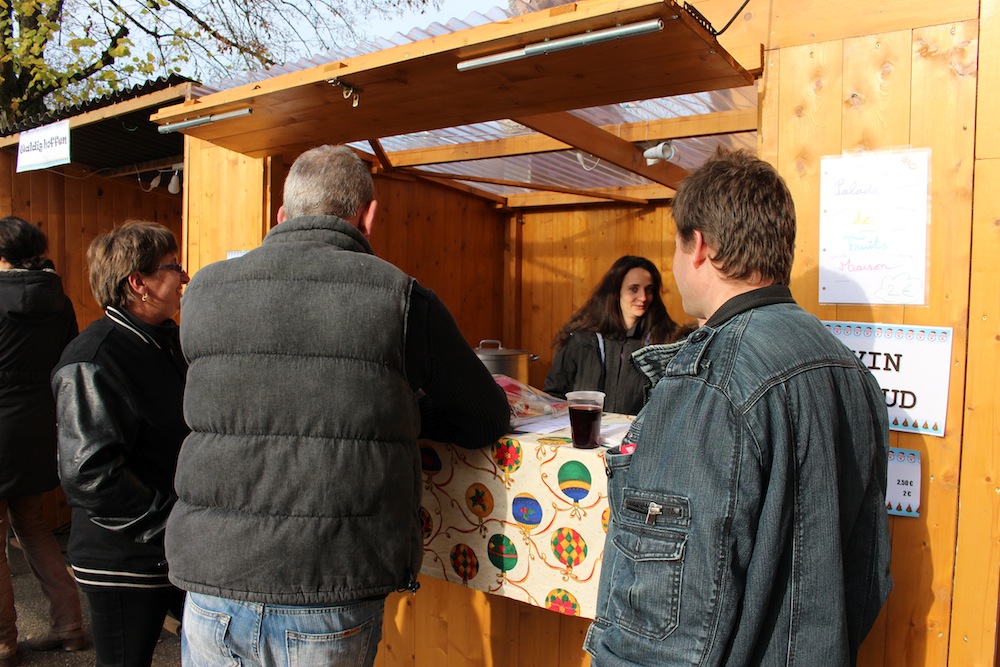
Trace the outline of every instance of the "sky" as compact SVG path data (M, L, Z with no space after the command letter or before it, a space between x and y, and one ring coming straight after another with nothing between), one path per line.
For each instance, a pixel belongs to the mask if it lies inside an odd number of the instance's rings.
M372 20L365 26L365 30L373 37L388 37L397 32L405 34L414 28L425 28L435 21L445 25L450 18L456 18L463 20L472 12L484 13L491 8L498 6L507 7L507 0L443 0L439 9L427 8L422 14L417 10L411 11L400 16L386 20L380 19Z

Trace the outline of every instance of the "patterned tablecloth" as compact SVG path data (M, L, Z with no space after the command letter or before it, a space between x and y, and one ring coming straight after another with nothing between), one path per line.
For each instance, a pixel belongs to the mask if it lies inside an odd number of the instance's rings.
M585 450L572 448L568 428L550 433L511 433L487 449L469 450L430 441L420 441L424 481L421 518L423 524L424 554L422 573L494 594L498 594L569 615L593 618L609 513L603 448ZM602 431L618 423L620 432L633 417L604 413ZM623 432L613 437L619 443Z

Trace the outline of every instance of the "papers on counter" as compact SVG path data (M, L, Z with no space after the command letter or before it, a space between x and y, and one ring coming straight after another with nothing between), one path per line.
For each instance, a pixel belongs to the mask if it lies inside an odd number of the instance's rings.
M600 444L605 447L615 447L620 445L631 424L625 424L615 423L617 424L602 425L600 439Z
M570 428L569 417L567 411L558 414L539 417L520 423L514 431L516 433L531 433L546 434ZM602 444L617 445L628 430L630 423L602 423L601 434Z

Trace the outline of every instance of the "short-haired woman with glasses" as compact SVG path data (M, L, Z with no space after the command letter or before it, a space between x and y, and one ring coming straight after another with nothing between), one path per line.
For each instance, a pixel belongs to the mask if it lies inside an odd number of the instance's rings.
M177 326L172 319L180 309L181 291L190 279L179 262L177 241L167 227L151 222L131 221L95 238L87 253L92 293L105 312L66 348L51 380L57 404L60 479L73 513L68 553L76 580L88 598L97 666L149 667L167 611L180 618L184 594L168 582L163 543L164 525L175 498L173 479L178 453L188 431L181 410L187 366L181 353Z

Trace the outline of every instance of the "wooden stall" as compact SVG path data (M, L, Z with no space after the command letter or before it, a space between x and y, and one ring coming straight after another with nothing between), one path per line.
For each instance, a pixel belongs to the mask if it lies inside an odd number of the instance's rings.
M192 96L193 84L178 76L159 80L56 114L47 114L23 121L0 137L0 215L15 215L35 224L48 236L50 253L74 306L81 329L102 314L91 294L85 262L86 249L95 236L129 219L149 220L166 225L180 240L182 219L182 197L150 185L151 176L160 172L169 173L166 168L182 159L183 143L159 136L155 125L148 122L148 114L160 105L177 103ZM65 119L70 127L70 163L49 169L17 172L17 153L20 131Z
M103 315L91 293L85 256L89 244L96 236L130 219L150 220L166 225L178 239L182 238L182 199L164 189L147 187L151 177L143 173L145 183L137 177L143 172L176 162L181 158L182 143L155 140L156 130L152 128L153 146L137 124L150 125L145 119L150 108L184 99L190 94L191 85L170 79L137 88L132 96L121 95L94 103L92 109L78 108L70 120L72 141L77 141L72 164L50 169L17 173L17 148L20 132L12 132L0 138L0 181L0 216L15 215L37 225L48 237L49 253L62 279L66 293L72 301L80 330ZM70 510L59 488L44 496L46 521L54 527L66 526L70 520ZM115 164L130 163L124 168L97 168ZM54 120L46 116L40 123Z
M80 330L103 314L90 292L84 252L94 237L129 219L153 220L169 227L177 237L181 237L181 198L162 192L145 193L132 181L117 181L100 177L88 177L85 172L70 169L64 174L51 171L15 173L16 156L8 152L0 152L0 215L15 215L36 224L48 237L50 255L62 277L65 291L72 301ZM44 508L47 523L53 527L64 526L70 522L70 510L59 488L45 495Z
M1000 249L1000 91L1000 0L841 2L760 1L704 0L693 4L717 27L741 10L719 43L743 67L728 70L732 87L744 71L759 71L756 120L759 153L781 171L796 198L799 227L792 287L798 302L821 318L953 327L954 335L945 438L893 432L892 445L920 451L923 459L921 517L891 519L895 589L862 650L861 665L924 666L996 665L1000 550L1000 459L997 452L998 350L1000 343L997 260ZM307 70L162 110L154 118L162 123L253 107L253 115L185 132L184 251L191 270L257 245L273 222L286 167L303 148L320 143L372 139L380 215L372 238L376 251L442 295L471 344L492 337L542 356L531 368L531 383L540 386L551 360L550 338L616 257L626 253L646 255L660 266L667 280L667 306L676 320L686 320L669 280L674 239L668 197L682 173L645 169L617 140L599 139L559 112L601 102L587 86L568 87L565 100L545 93L560 78L526 64L505 87L485 74L476 90L454 91L426 78L425 65L450 53L467 58L578 29L574 22L597 24L612 14L632 20L656 0L583 0L553 10ZM904 147L931 149L931 210L928 302L922 306L831 306L818 303L820 157L854 151ZM634 167L655 185L627 200L593 196L497 197L453 183L448 186L398 167L404 156L383 153L375 137L501 117L515 117L539 132ZM425 578L420 593L390 596L379 665L540 665L566 667L588 664L581 647L588 622ZM356 136L344 135L350 123L315 118L340 113L333 101L349 88L360 93L361 105L384 109L397 98L425 101L404 125L374 113ZM623 41L605 56L615 58L635 100L671 94L638 43ZM597 58L577 52L555 62L584 78ZM489 112L467 110L492 83L498 99ZM383 83L393 92L378 98Z
M65 291L72 301L81 330L103 314L93 297L89 286L85 255L87 247L96 236L127 220L136 219L155 221L165 225L180 239L182 199L165 191L144 192L134 180L123 181L88 175L81 171L68 170L64 174L47 171L15 173L15 155L0 151L0 211L4 215L15 215L36 224L49 238L49 252L63 281Z

